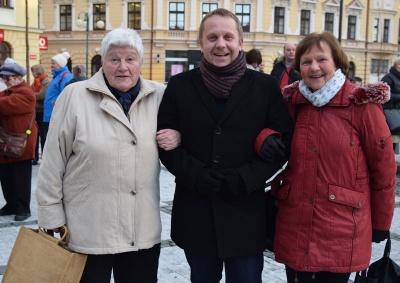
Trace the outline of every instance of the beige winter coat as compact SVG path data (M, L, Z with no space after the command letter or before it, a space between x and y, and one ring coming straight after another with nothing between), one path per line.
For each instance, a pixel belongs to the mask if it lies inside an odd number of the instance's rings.
M51 120L42 162L40 168L36 193L38 208L38 221L40 227L51 229L66 224L71 234L69 246L72 250L89 254L113 254L150 248L161 241L161 225L159 205L159 163L156 139L157 114L165 86L156 82L145 80L141 77L141 86L139 95L132 105L129 112L130 120L125 116L119 103L106 86L102 69L89 80L72 84L63 91L57 100Z

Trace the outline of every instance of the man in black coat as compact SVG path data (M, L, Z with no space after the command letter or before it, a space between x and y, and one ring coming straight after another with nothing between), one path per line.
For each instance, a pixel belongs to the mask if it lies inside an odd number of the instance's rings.
M274 66L271 72L271 76L275 77L278 81L279 87L282 88L300 79L296 71L292 68L294 61L296 45L292 43L285 43L283 50L283 57L279 58L277 62Z
M171 237L176 244L183 249L191 269L191 282L219 282L222 277L222 270L224 264L227 282L261 283L266 230L264 193L265 183L287 160L293 128L293 122L288 112L276 80L269 76L246 68L246 63L243 48L243 32L238 18L227 9L216 9L203 18L199 31L200 46L203 54L200 67L171 77L160 105L158 117L158 130L168 127L181 132L181 144L173 150L165 151L167 145L159 144L160 159L165 166L176 178L176 187L172 212ZM278 152L274 161L262 161L254 150L256 138L263 129L267 129L271 147L275 144Z

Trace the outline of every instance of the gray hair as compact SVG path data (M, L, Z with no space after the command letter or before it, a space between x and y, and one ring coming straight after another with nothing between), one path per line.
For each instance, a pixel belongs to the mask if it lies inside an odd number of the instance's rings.
M140 59L140 63L143 63L143 47L142 40L139 34L135 30L127 28L118 28L113 30L106 34L102 41L102 56L103 61L108 51L111 46L115 46L122 47L129 46L136 49L139 55Z
M393 66L398 65L400 66L400 57L398 57L396 58L395 59L393 63Z

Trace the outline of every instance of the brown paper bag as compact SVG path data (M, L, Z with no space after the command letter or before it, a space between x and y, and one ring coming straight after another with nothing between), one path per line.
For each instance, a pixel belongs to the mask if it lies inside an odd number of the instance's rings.
M3 283L9 283L14 282L18 283L25 282L35 283L58 282L69 282L74 283L80 281L87 259L87 255L77 253L70 250L66 247L69 237L67 228L63 226L64 233L60 240L47 234L41 229L30 229L22 226L17 237L7 264L3 278Z

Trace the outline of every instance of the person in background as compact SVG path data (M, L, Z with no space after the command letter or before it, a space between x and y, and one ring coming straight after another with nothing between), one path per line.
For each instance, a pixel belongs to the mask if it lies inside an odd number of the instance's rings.
M263 253L266 247L265 203L264 196L265 183L287 160L293 126L293 122L286 107L276 80L268 75L253 71L247 68L243 46L243 31L239 19L228 10L219 8L207 14L202 20L199 30L199 42L203 56L199 67L170 77L158 114L158 129L170 128L179 131L182 137L182 144L172 150L159 141L160 160L177 179L172 211L171 238L184 251L191 270L191 282L221 282L223 266L225 268L226 282L247 283L261 283L261 276L264 262ZM270 128L268 139L272 138L279 132L285 148L282 155L278 157L272 162L263 161L255 154L254 141L262 128Z
M51 61L51 65L52 74L53 78L49 84L46 94L44 102L44 110L43 117L44 131L44 135L47 136L50 120L55 103L58 97L64 88L66 83L70 81L73 77L68 68L67 64L70 57L69 53L65 51L52 57Z
M264 70L265 65L262 61L259 66L259 71L263 73L265 73Z
M77 252L88 254L87 262L80 282L109 283L113 272L115 282L156 283L161 238L160 197L159 179L160 167L158 155L156 136L165 143L172 146L179 144L179 136L176 131L166 129L157 132L157 113L165 88L163 84L145 79L140 75L143 62L143 49L142 40L136 30L119 28L108 32L102 41L102 68L90 79L69 85L58 98L51 120L46 146L39 172L36 192L38 208L38 226L58 232L61 226L66 225L71 235L68 247Z
M296 45L292 43L286 43L283 48L283 57L279 58L277 62L273 67L271 72L271 76L275 77L278 81L278 83L281 89L287 85L291 84L294 82L299 80L299 76L297 72L293 68L294 61L296 48Z
M65 87L70 84L80 81L86 80L86 70L85 66L81 65L78 65L74 67L72 71L73 77L73 79L66 83Z
M35 116L35 96L33 91L23 78L27 72L21 65L13 64L6 64L0 67L0 74L7 85L7 89L0 93L0 126L7 131L17 133L25 133L29 128L30 124L32 120L31 132L28 136L26 148L22 156L18 158L14 158L0 155L0 180L4 198L7 204L0 209L0 216L15 215L14 221L23 221L27 219L31 216L30 206L31 194L32 163L38 131L37 125L34 120Z
M362 79L359 77L353 77L353 79L352 77L350 81L353 85L357 86L361 86L362 84Z
M387 83L390 87L390 93L391 91L390 99L387 103L383 104L383 109L400 109L400 57L397 57L394 61L392 66L389 71L381 80L382 81ZM398 144L400 132L391 132L392 136L396 137L393 144L393 150L396 151L396 147Z
M246 63L247 68L249 68L253 70L260 71L259 66L261 64L262 60L262 56L260 51L256 49L252 49L245 53Z
M288 283L347 283L351 272L356 272L367 268L370 262L372 242L380 242L388 237L394 211L396 176L396 166L391 144L391 135L384 117L381 104L389 99L389 87L381 82L359 86L355 86L345 78L349 67L347 56L334 35L328 32L309 34L298 44L293 68L301 74L301 80L284 88L283 93L295 122L295 128L291 148L291 154L285 171L273 183L273 188L279 203L276 227L274 251L276 261L285 264Z
M38 127L38 135L35 150L35 158L32 162L33 165L39 165L39 136L40 138L40 144L41 152L43 155L44 146L46 138L46 131L44 127L43 118L43 108L44 101L47 91L48 86L50 82L50 80L45 72L44 67L40 64L36 64L31 67L31 71L34 78L34 81L31 86L35 94L36 98L36 120Z

